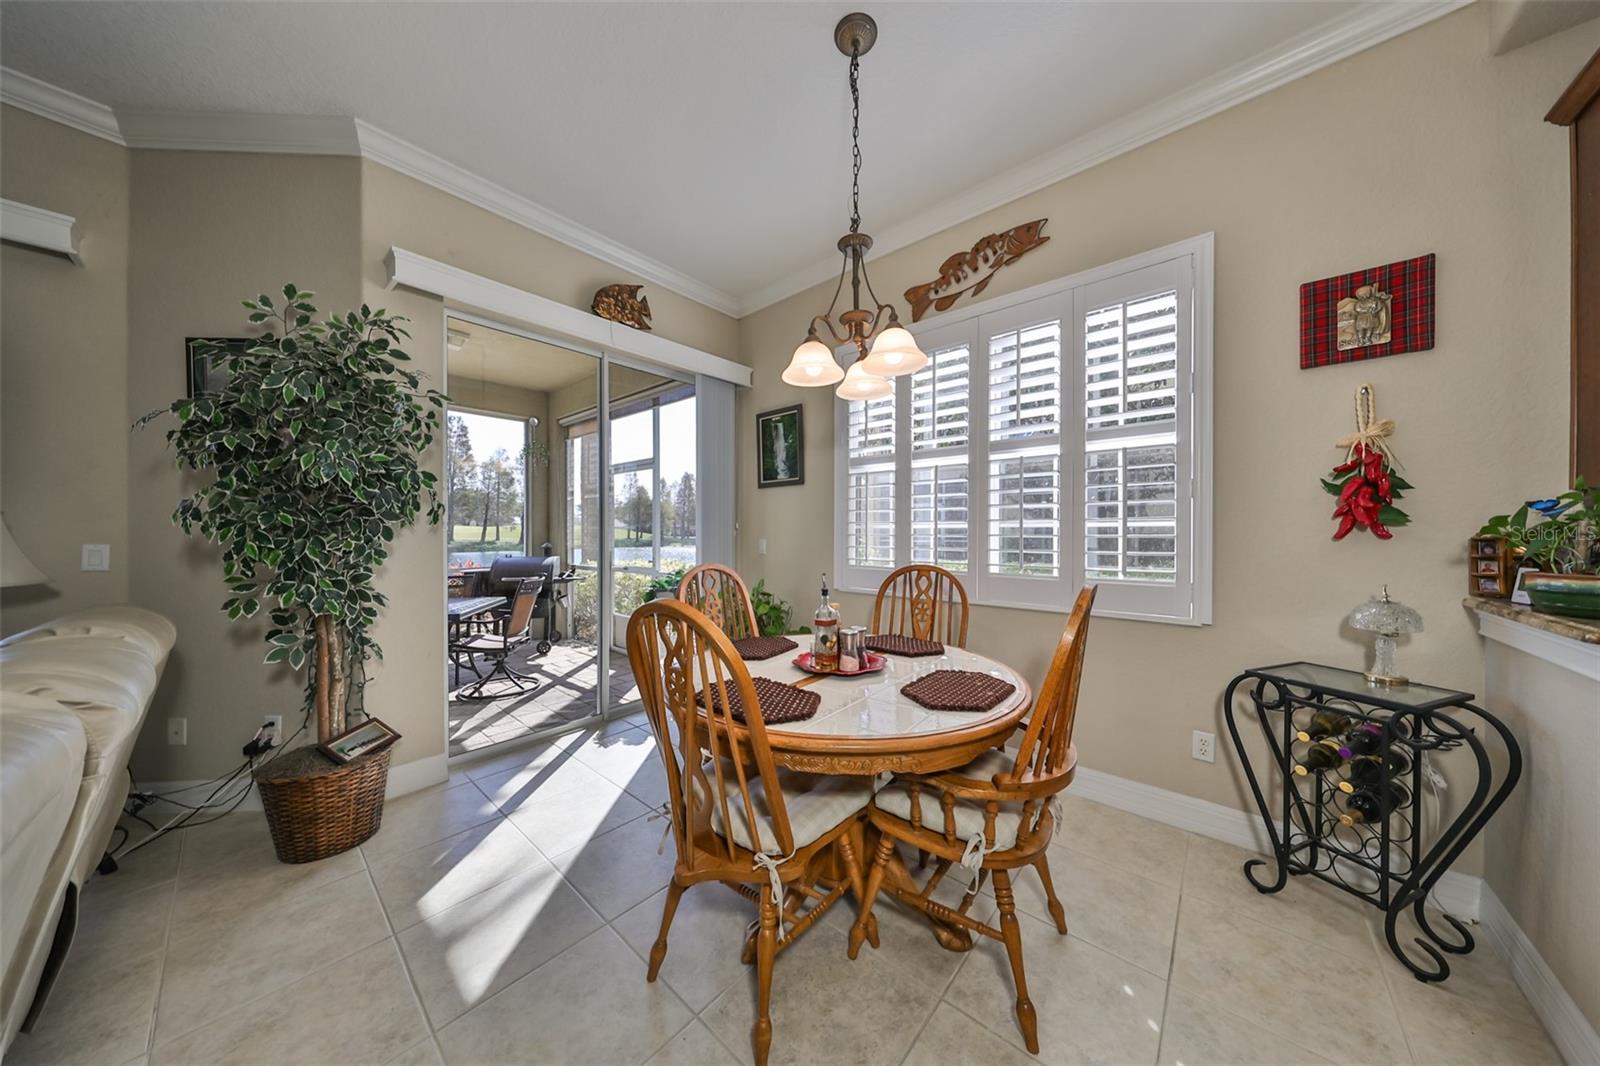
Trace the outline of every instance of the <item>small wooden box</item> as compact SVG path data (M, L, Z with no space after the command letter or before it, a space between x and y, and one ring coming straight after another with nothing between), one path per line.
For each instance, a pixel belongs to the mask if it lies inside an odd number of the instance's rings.
M1515 583L1516 571L1509 541L1502 537L1475 537L1469 538L1469 591L1471 595L1490 598L1509 598Z

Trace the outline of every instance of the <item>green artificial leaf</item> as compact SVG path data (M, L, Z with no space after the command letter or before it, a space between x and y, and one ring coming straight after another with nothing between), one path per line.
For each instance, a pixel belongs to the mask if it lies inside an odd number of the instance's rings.
M1397 527L1409 524L1410 518L1405 512L1391 505L1386 505L1379 509L1378 521L1386 526Z

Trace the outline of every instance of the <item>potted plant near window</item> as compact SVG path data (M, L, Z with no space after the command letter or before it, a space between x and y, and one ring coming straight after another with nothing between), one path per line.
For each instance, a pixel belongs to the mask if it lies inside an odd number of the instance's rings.
M1571 490L1551 499L1529 502L1513 514L1493 516L1478 535L1507 538L1514 554L1541 572L1525 576L1523 584L1536 611L1577 617L1600 618L1600 488L1589 487L1580 476Z
M212 473L210 481L179 501L172 520L188 535L198 535L221 548L221 569L232 594L221 605L231 620L269 616L265 662L306 672L303 732L314 718L318 745L327 745L366 714L363 692L367 659L382 655L370 632L386 599L373 582L396 533L425 512L430 525L443 518L436 477L417 461L439 433L445 396L423 386L421 376L405 367L403 319L366 307L316 323L312 295L289 284L279 305L266 295L244 301L251 323L269 331L243 350L216 344L201 352L223 370L221 387L176 402L139 420L141 426L170 412L178 422L166 435L181 469ZM255 771L278 857L284 862L307 862L350 849L370 837L379 827L391 749L385 745L340 763L312 746L284 752Z

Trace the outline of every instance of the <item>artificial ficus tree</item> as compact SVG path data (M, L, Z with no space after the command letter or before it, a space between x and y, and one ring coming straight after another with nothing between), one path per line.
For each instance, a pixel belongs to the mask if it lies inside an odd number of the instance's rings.
M188 535L198 534L221 548L222 569L231 593L221 606L231 619L252 618L265 609L271 620L265 662L306 671L306 711L315 714L317 734L322 743L344 730L352 699L359 708L365 661L382 653L370 632L386 599L374 586L374 574L387 558L389 542L424 511L432 525L443 517L436 476L417 461L438 435L445 398L405 366L403 319L366 307L317 323L313 295L288 284L280 306L265 294L244 301L252 324L269 330L245 348L210 342L196 354L225 370L225 384L145 416L138 426L171 412L179 424L165 434L181 469L213 473L213 479L179 501L172 520Z

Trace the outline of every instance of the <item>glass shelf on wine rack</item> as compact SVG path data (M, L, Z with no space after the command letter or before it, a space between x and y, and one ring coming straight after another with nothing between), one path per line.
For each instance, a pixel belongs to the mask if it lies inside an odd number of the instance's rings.
M1473 694L1419 684L1384 686L1369 683L1362 673L1303 661L1245 670L1228 685L1223 705L1228 731L1271 842L1272 860L1254 859L1243 866L1244 877L1261 893L1278 892L1292 876L1313 876L1385 910L1385 937L1392 952L1421 981L1443 981L1451 972L1444 955L1469 953L1476 945L1468 929L1452 915L1440 915L1455 936L1440 932L1426 906L1429 893L1511 792L1520 777L1522 758L1517 740L1497 718L1472 704ZM1431 759L1472 760L1476 781L1446 826L1436 792L1424 818L1424 798L1431 786ZM1241 736L1237 714L1243 702L1259 726L1270 756L1271 802ZM1422 935L1412 938L1423 957L1413 958L1397 933L1397 921L1409 908ZM1258 868L1275 866L1269 881L1258 878ZM1484 734L1497 738L1495 757L1484 741Z

